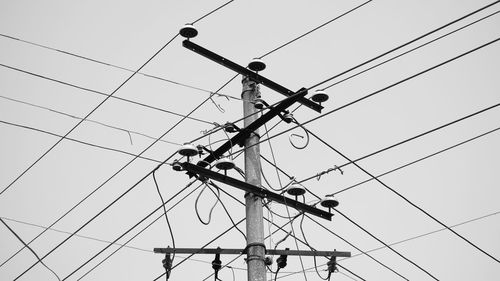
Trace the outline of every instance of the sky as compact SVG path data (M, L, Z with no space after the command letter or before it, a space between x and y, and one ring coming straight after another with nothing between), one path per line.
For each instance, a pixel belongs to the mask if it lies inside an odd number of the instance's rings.
M170 167L181 144L190 142L214 150L229 138L217 127L242 119L241 75L230 81L236 73L183 47L179 30L185 23L193 23L200 34L191 41L245 67L254 58L261 57L267 66L260 74L294 91L304 87L309 89L308 99L318 88L330 95L321 114L302 106L294 112L294 119L311 132L308 141L305 129L274 119L260 129L262 162L263 186L279 189L295 179L308 189L303 202L314 204L330 193L340 202L331 221L300 216L290 224L289 216L299 212L272 202L264 212L264 228L266 248L349 251L353 257L338 260L340 267L330 280L496 280L500 274L500 188L500 129L500 89L499 4L495 4L468 17L454 21L490 4L494 1L441 0L305 1L0 1L0 217L9 228L0 224L0 280L14 280L38 260L30 251L17 239L28 242L50 227L29 245L51 270L38 263L18 280L164 280L163 255L153 253L153 248L175 246L181 248L245 248L245 238L232 225L245 217L244 192L221 183L219 200L205 185ZM169 280L213 280L212 255L176 255ZM312 257L288 257L288 265L278 273L277 280L320 280ZM247 272L243 257L222 254L221 280L245 280ZM272 105L285 96L261 85L261 97ZM245 167L237 145L230 153L239 169ZM171 228L167 226L152 171L166 207ZM317 258L318 273L325 278L327 258ZM243 179L234 169L227 175Z

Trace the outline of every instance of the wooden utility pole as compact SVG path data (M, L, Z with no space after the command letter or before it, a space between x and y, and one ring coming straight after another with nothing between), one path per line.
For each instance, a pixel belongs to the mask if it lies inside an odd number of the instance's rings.
M246 224L247 246L247 267L248 281L266 281L266 267L264 262L265 252L263 222L263 211L262 198L251 193L245 193L246 209ZM260 148L258 143L260 139L258 130L251 133L249 137L244 142L245 148L244 152L245 162L245 178L246 182L260 188L261 184L261 177ZM254 121L258 119L257 110L252 102L260 96L258 84L246 77L244 77L242 82L243 86L242 95L244 116L249 116L243 120L245 128Z

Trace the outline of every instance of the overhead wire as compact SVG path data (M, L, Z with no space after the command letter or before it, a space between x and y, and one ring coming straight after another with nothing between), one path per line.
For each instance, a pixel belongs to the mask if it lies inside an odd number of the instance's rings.
M338 111L374 96L379 94L394 87L417 77L440 67L458 59L465 56L470 54L499 41L500 37L479 46L438 64L405 78L389 85L373 92L367 95L361 97L345 104L339 107L333 109L316 117L310 119L300 123L303 125L305 125L327 116ZM299 127L298 125L292 127L275 134L268 139L272 139ZM265 139L261 140L252 145L257 145L268 140ZM233 152L236 153L242 151L243 149Z
M48 270L60 281L62 281L61 280L55 271L49 267L43 262L35 251L25 243L23 239L3 220L4 219L0 217L0 220L9 231L26 247L30 250L30 251L40 262L44 267Z
M307 88L309 90L317 87L332 80L353 70L365 65L378 59L388 54L398 50L407 46L419 40L439 31L460 21L480 12L500 2L500 0L498 0L480 8L463 16L445 24L435 29L417 37L390 50L383 53L351 68L333 76L318 83Z
M72 118L81 120L82 118L71 114L54 109L47 107L28 102L8 97L0 95L0 98L8 100L13 102L27 105L33 107L41 109L54 113ZM132 139L130 134L134 134L142 136L151 139L156 140L156 138L146 134L129 129L124 128L112 125L99 121L93 120L88 118L84 121L100 125L107 128L114 129L120 131L126 132L129 136L132 144ZM160 139L159 141L169 144L177 145L181 145L181 144L165 140Z
M175 239L173 232L173 230L167 214L166 205L158 185L158 183L156 179L156 172L160 167L161 166L157 166L157 167L152 173L153 180L158 194L160 198L162 205L164 215L171 238L171 243L172 241L173 248L176 248ZM174 252L171 261L173 264L175 257L175 250Z
M121 168L99 186L95 189L78 203L74 206L55 222L50 226L52 226L64 217L70 212L78 206L97 191L103 186L117 175L129 165L137 159L137 156L131 160L124 166ZM138 185L138 183L131 187L108 205L96 215L75 231L75 234L82 229L101 214L124 196ZM171 127L163 134L157 139L161 139L176 127L183 121L188 117L184 117ZM42 259L54 251L60 246L66 242L72 236L69 236L54 248L45 255ZM187 116L191 115L195 111L205 103L207 102L209 98L206 98L203 102L196 106ZM143 150L139 155L141 155L154 145L158 141L155 141ZM174 153L162 162L165 163L176 154ZM35 263L18 277L23 275L30 269L36 265ZM151 170L146 176L141 179L139 183L149 176L152 172ZM43 232L36 236L32 241L39 237Z
M379 178L394 172L410 166L420 162L424 160L429 159L438 155L442 153L465 144L483 137L500 130L500 126L496 128L488 131L481 134L460 142L430 154L407 163L398 167L385 172L374 177ZM352 185L330 194L332 196L341 193L368 182L374 180L374 178L368 178L368 179Z
M457 32L480 22L491 17L492 16L498 14L500 11L496 11L494 12L474 21L456 29L429 41L419 45L393 57L383 61L361 71L340 80L327 86L321 89L326 90L334 86L344 82L370 70L374 69L391 61L408 54L412 52L430 44L444 38Z
M60 84L74 88L84 91L100 95L125 102L137 105L143 107L166 113L177 116L182 117L187 116L182 114L149 105L128 99L117 96L111 96L103 92L84 87L78 85L53 78L18 68L7 65L0 63L0 66L5 68L19 72L36 77ZM211 125L212 123L208 122L208 121L188 116L188 119Z
M437 223L444 227L448 228L450 232L451 232L456 236L461 239L480 252L492 259L498 263L500 263L498 259L480 247L471 242L471 241L450 228L440 220L435 217L421 207L411 201L406 197L394 189L390 187L358 164L357 163L353 163L355 166L370 177L375 179L379 183L387 189L402 199L407 203L415 208ZM348 161L351 161L346 155L342 153L337 149L336 149L328 143L320 138L314 133L309 130L309 133L321 142L341 156Z
M146 160L157 163L161 163L163 162L152 158L141 156L122 150L117 149L95 144L72 138L68 137L67 136L67 140L82 144L88 146L119 153L126 155L137 157L141 159ZM2 120L0 120L0 123L11 126L25 129L38 132L57 137L62 137L61 135L57 134L44 130L28 126L10 122Z
M0 196L7 190L35 165L49 153L84 121L86 119L93 113L101 106L123 86L135 76L135 74L148 64L152 60L164 49L175 39L177 38L178 34L176 34L165 44L152 56L131 75L114 90L96 106L87 114L61 138L47 150L29 166L18 176L5 188L0 192Z
M490 106L486 107L474 112L440 125L431 129L408 138L368 154L338 166L334 169L341 169L351 164L361 161L378 154L399 146L422 137L432 133L436 132L445 128L463 121L476 116L483 113L487 112L500 106L500 103L497 103ZM311 176L299 181L301 183L308 181L312 179L317 178L318 174Z
M270 54L275 52L302 38L316 31L321 28L322 28L331 23L343 17L369 3L373 1L374 0L369 0L345 12L340 15L333 18L322 24L291 40L285 43L266 53L260 56L259 58L263 58L269 55Z
M103 263L114 255L134 239L141 234L159 220L165 216L162 214L147 225L130 238L107 256L81 276L78 280L82 279L98 267L102 265ZM162 202L162 205L147 215L141 220L135 224L113 241L111 244L114 244L127 234L137 227L143 222L149 218L161 208L165 206ZM165 211L168 212L174 208L201 187L202 183L192 190L167 210ZM189 183L179 192L174 195L169 201L185 190L195 182L197 181L195 180ZM103 248L99 253L95 255L80 267L81 268L86 264L92 260L108 248ZM78 268L75 272L79 270Z

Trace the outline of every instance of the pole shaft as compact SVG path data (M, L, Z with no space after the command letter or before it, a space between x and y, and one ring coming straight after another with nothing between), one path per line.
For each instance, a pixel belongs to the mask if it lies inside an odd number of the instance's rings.
M266 281L266 269L264 261L265 254L264 241L263 218L263 208L261 198L251 193L245 194L246 208L246 224L247 246L248 250L247 255L247 263L248 281ZM260 138L257 130L245 140L245 178L246 182L256 186L261 186L261 179L260 148L258 144ZM244 126L246 127L258 118L258 114L251 115L257 111L252 102L260 95L258 84L245 77L242 82L243 86L242 96L243 100L243 108L244 116L250 116L244 119Z

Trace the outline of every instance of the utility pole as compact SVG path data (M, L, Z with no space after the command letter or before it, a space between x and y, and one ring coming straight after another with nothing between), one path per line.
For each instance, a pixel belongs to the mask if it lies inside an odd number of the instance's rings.
M263 211L262 198L252 193L245 193L246 209L246 224L247 246L247 271L248 281L266 281L266 267L264 262L265 254L264 234L263 225ZM259 143L260 137L257 130L250 133L250 136L244 141L245 173L245 181L250 184L259 187L261 186L261 177L260 148ZM242 91L243 107L244 116L248 116L244 120L244 128L258 119L257 110L252 102L260 95L258 84L245 76L242 81L243 87Z

